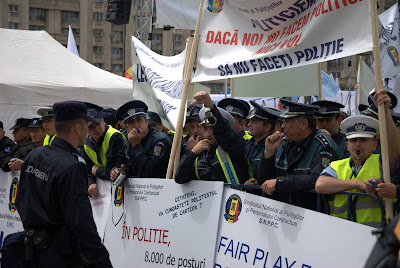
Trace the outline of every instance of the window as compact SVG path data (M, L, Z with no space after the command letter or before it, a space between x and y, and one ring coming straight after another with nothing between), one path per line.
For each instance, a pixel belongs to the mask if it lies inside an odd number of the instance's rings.
M111 71L118 72L116 71L121 71L122 69L122 65L116 64L111 64Z
M182 42L183 36L183 35L178 34L174 34L174 41L177 42Z
M93 19L96 20L103 20L103 13L95 12L93 14Z
M39 30L45 30L45 26L30 25L29 26L29 30L34 30L32 31Z
M76 12L62 11L62 23L74 23L79 24L80 22L79 16L79 12Z
M161 45L162 43L162 35L160 34L154 34L153 32L152 37L153 45Z
M104 64L102 63L94 63L93 65L99 68L104 69Z
M9 22L8 24L8 28L11 29L19 29L19 23L17 23Z
M41 21L46 22L46 11L43 9L30 8L29 13L29 19L33 21Z
M79 34L79 29L77 29L71 28L74 36L78 36ZM62 28L62 34L67 35L69 34L69 28Z
M111 43L115 44L118 43L122 43L122 32L111 32Z
M93 29L93 36L103 36L103 30L101 29Z
M101 46L93 46L93 52L96 53L103 53L103 47Z
M332 75L334 79L339 78L340 80L341 72L332 72Z
M9 12L19 12L19 5L8 5L8 8Z
M214 83L209 85L210 89L211 92L215 93L215 92L219 93L221 90L221 84Z
M122 48L111 48L111 59L114 60L122 59Z
M339 59L335 59L328 62L328 66L331 68L342 67L342 60L340 57Z

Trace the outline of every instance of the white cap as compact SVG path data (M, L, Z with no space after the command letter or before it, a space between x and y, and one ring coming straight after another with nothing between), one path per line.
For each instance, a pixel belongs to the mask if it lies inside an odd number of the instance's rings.
M369 116L359 115L354 115L343 120L340 126L341 131L345 134L347 139L351 139L361 137L370 138L374 138L379 132L379 121Z
M217 107L217 108L222 116L223 116L223 118L227 120L231 128L235 123L235 120L231 114L225 110L219 107ZM204 119L205 119L205 116L206 108L204 107L200 109L199 114L200 119L202 122L200 124L206 123Z

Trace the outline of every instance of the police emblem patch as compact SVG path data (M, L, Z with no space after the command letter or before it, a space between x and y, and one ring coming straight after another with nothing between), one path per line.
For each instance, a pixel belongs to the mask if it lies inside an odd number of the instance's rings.
M320 113L325 113L327 111L327 107L320 107L319 110Z
M155 156L159 156L161 153L161 147L157 145L154 147L153 153Z
M355 130L358 131L364 131L366 128L366 124L362 123L358 123L354 125Z
M229 112L232 112L233 110L233 106L229 105L225 107L225 110Z
M136 113L135 109L129 109L127 113L129 113L127 114L131 116L134 115Z
M225 212L224 217L226 221L230 223L234 223L238 221L238 218L241 212L242 207L242 203L241 198L236 194L232 194L228 199L225 206Z
M18 178L16 177L14 177L11 184L10 188L9 201L9 209L11 213L14 213L16 210L16 198L18 190L19 184Z
M11 151L11 147L6 147L2 150L5 152L7 152L7 153Z
M321 163L324 168L328 167L330 163L330 160L326 157L322 157L322 161L321 162L323 163Z
M114 202L113 200L114 206L118 207L122 205L124 200L124 190L123 183L116 187L114 194Z
M208 0L208 8L207 6L208 11L212 12L213 13L218 13L222 11L222 7L224 3L224 0Z

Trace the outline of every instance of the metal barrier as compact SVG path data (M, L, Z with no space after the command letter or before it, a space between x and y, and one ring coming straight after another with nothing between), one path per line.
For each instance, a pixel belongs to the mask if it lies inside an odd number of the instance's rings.
M380 209L381 213L381 225L384 226L386 222L385 219L385 209L383 204L379 197L375 195L370 195L366 193L348 192L338 192L337 194L347 195L348 199L347 206L347 211L351 213L347 213L347 220L351 221L356 222L356 203L360 197L368 197L374 200L378 205ZM320 194L313 190L306 191L307 192L317 194L317 211L323 213L330 214L330 209L329 202L326 197L327 195ZM261 190L261 186L257 185L245 185L229 184L225 183L224 185L235 189L254 189ZM396 215L399 209L400 211L400 200L397 200L393 206L393 210ZM292 204L291 192L289 194L289 204ZM266 193L262 192L262 196L265 197L270 198ZM324 210L322 205L324 205Z

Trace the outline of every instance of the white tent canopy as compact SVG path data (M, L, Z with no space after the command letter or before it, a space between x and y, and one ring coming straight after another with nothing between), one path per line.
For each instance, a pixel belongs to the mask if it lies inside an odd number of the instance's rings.
M9 128L17 117L35 117L37 107L51 105L55 102L69 100L76 100L92 102L104 107L116 107L133 98L132 80L124 78L98 68L71 53L45 31L32 31L0 29L0 119L5 125L5 129Z

